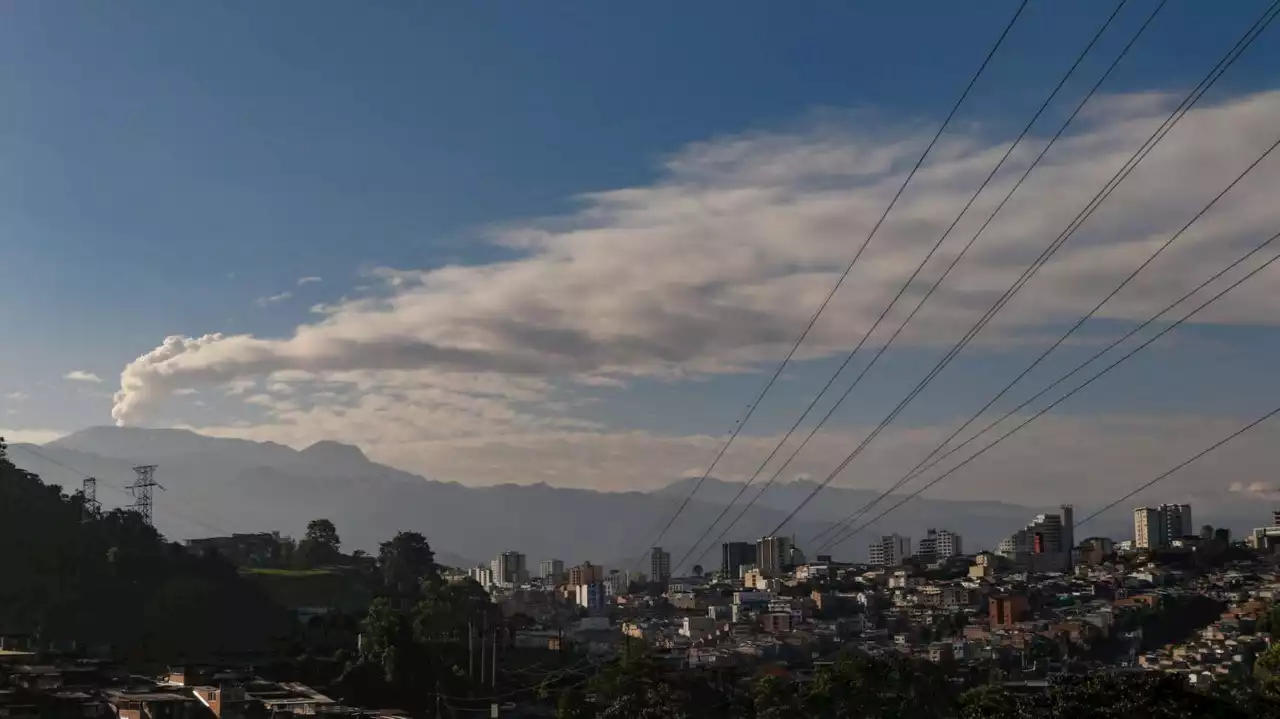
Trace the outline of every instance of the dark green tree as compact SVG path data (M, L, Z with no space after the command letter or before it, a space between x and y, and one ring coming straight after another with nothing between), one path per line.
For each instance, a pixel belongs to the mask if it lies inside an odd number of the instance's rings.
M755 682L752 693L752 701L755 719L790 719L796 716L798 709L798 699L791 687L783 680L775 676L765 676Z
M405 598L415 598L419 596L423 582L438 582L439 576L434 560L434 555L425 537L416 532L400 532L391 540L380 544L378 561L385 585L394 596Z
M309 522L304 537L292 553L292 565L299 568L310 568L335 564L341 559L340 548L341 542L335 526L330 519L316 519Z
M219 556L195 557L180 546L166 541L135 512L116 510L86 516L83 497L77 492L69 495L9 462L7 447L0 440L0 545L7 548L0 556L0 632L38 636L41 643L74 642L80 645L111 645L125 660L148 661L208 660L249 651L267 652L291 633L291 618Z
M322 518L309 521L304 538L317 544L331 549L335 554L339 551L341 543L338 533L334 524L331 520Z

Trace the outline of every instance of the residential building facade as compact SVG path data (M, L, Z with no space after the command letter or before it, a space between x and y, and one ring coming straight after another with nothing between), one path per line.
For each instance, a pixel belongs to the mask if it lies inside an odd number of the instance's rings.
M671 575L670 561L671 561L670 553L664 550L660 547L653 547L651 550L651 576L653 581L661 583L666 581Z
M790 564L792 553L792 541L790 537L776 536L771 536L758 539L756 547L756 566L765 577L773 577L780 576Z
M886 566L896 566L902 564L911 554L911 538L894 533L890 535L883 536L877 541L869 544L869 563L873 565Z
M961 536L948 530L936 530L931 528L927 530L926 536L920 541L916 551L916 556L929 560L943 560L963 554Z
M722 545L722 558L721 569L727 578L734 579L740 577L742 566L749 566L757 564L757 545L747 542L727 542Z
M564 561L557 559L550 559L541 561L540 571L540 575L543 580L554 582L559 582L562 578L564 574Z

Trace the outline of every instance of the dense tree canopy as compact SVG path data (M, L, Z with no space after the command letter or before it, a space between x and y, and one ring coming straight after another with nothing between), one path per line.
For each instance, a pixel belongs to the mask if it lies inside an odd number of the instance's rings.
M83 496L78 492L69 495L12 464L0 440L0 548L0 633L30 635L43 644L56 643L98 646L132 658L172 661L271 649L275 641L289 635L290 618L218 556L192 556L182 546L167 542L135 513L116 509L96 516L85 514Z
M387 588L394 595L400 597L415 597L419 594L423 581L438 579L438 571L434 561L434 554L425 538L417 532L401 531L389 541L380 544L378 562Z

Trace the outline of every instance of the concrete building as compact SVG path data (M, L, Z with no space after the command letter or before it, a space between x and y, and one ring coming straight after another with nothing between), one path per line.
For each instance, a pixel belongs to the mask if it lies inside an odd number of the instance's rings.
M869 546L869 563L873 565L886 566L896 566L902 564L911 554L911 538L896 534L884 536Z
M224 537L216 537L186 540L186 547L191 554L202 555L208 553L215 553L220 555L233 565L240 567L270 566L282 560L285 541L277 531L270 533L250 533L234 534Z
M761 628L764 632L773 634L791 632L793 627L793 615L789 612L769 612L760 615Z
M482 565L470 569L469 573L470 577L483 587L487 589L494 586L494 573L491 567Z
M513 550L501 553L493 562L494 580L497 585L507 587L518 586L528 582L528 573L525 555Z
M1062 505L1060 513L1048 513L1037 515L1025 528L998 543L997 553L1021 567L1038 572L1055 572L1069 569L1072 563L1072 551L1074 547L1074 514L1072 505Z
M569 569L569 574L568 585L576 587L585 584L589 584L602 581L604 577L603 571L603 567L586 561L581 564Z
M942 560L963 554L961 536L948 530L937 530L930 528L916 549L916 556L931 561Z
M1175 539L1196 534L1196 530L1193 524L1191 506L1187 504L1162 504L1159 508L1163 529L1163 535L1166 543L1170 542Z
M757 555L756 562L758 570L767 577L777 577L784 573L790 565L792 553L792 541L790 537L776 536L762 537L757 541L756 550Z
M1155 549L1168 547L1174 539L1197 534L1193 523L1191 507L1187 504L1163 504L1156 508L1144 507L1134 509L1134 544L1140 548Z
M722 545L722 556L721 571L730 579L739 577L743 566L755 565L757 561L757 546L748 542L727 542Z
M1065 504L1060 506L1060 510L1063 521L1060 550L1067 558L1068 569L1072 564L1073 551L1076 546L1074 536L1074 510L1073 505Z
M991 628L1007 628L1027 619L1029 614L1029 604L1026 596L1015 594L1010 595L992 596L989 600L989 622Z
M1162 546L1162 539L1161 535L1162 523L1157 509L1146 507L1134 508L1134 545L1139 548L1150 549Z
M576 589L576 601L579 606L590 611L598 611L603 610L606 606L607 601L604 583L599 581L588 584L578 585Z
M627 594L632 581L643 581L643 574L630 572L623 570L610 570L609 574L602 579L607 596L619 596Z
M682 627L678 630L681 635L688 637L695 641L699 640L714 633L716 623L715 619L709 616L699 617L683 617Z
M671 570L670 565L671 557L669 552L665 551L660 547L653 547L651 550L651 576L653 581L661 583L666 581L671 575Z
M541 561L540 570L540 577L544 580L552 582L560 582L564 574L564 561L557 559L550 559Z

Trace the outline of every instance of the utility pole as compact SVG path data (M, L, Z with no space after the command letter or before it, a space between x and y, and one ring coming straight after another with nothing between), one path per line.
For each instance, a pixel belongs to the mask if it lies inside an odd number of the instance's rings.
M473 621L468 621L468 674L469 680L474 681L474 666L475 662L474 649L474 642L475 636Z
M492 662L490 680L491 691L496 694L496 678L497 656L497 641L498 629L496 626L493 633L493 643L491 657Z
M138 513L148 526L153 526L153 488L158 487L162 490L165 489L154 480L154 475L157 465L141 465L133 468L136 476L134 483L127 487L133 494L135 501L131 508Z
M484 620L484 628L482 629L480 645L480 683L482 687L485 681L486 653L487 618L487 613Z

